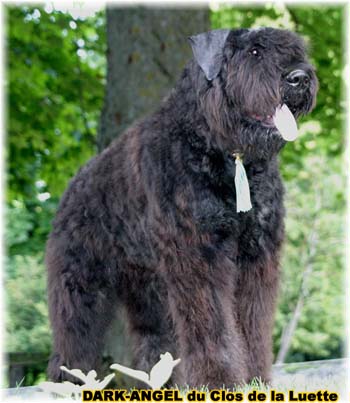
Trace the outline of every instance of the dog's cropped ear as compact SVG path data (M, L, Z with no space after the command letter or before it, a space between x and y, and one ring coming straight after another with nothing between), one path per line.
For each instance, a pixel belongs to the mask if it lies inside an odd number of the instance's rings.
M230 31L229 29L219 29L192 36L188 38L191 45L194 57L198 64L205 74L207 80L211 81L219 74L222 64L222 54L225 43Z

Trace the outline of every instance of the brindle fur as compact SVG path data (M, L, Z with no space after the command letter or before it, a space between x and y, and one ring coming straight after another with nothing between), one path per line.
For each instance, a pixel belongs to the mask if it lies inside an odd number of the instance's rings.
M234 30L230 32L220 55L220 73L209 81L195 59L188 64L175 88L154 114L133 126L79 171L70 184L62 198L47 246L48 290L50 314L54 339L53 354L49 366L49 377L56 381L62 379L60 365L87 371L98 366L106 334L117 305L123 305L128 313L128 323L135 349L133 367L148 371L159 359L159 355L167 351L182 359L175 381L193 386L207 385L211 388L248 381L257 376L268 382L271 363L271 335L279 275L279 260L284 231L283 188L278 169L277 154L285 143L275 128L266 127L250 115L272 115L277 105L285 102L296 116L310 111L314 104L317 82L314 70L308 63L304 44L298 36L288 31L267 28L258 30ZM235 172L234 151L242 152L249 183L253 208L247 213L236 213ZM285 74L301 65L311 80L306 89L290 88L285 81ZM259 57L252 55L252 47L259 48Z

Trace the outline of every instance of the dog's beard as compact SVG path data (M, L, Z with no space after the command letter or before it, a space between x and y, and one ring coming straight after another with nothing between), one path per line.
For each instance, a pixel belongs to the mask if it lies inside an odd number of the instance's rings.
M267 126L258 121L255 121L250 118L243 118L238 131L235 143L235 149L244 155L244 162L249 163L262 160L268 160L270 159L279 152L286 142L282 137L275 126Z
M256 113L242 113L240 121L240 129L238 132L236 148L245 155L244 157L246 164L255 160L267 160L278 153L287 141L292 141L296 139L297 135L297 118L308 113L309 113L315 104L314 95L311 88L307 93L302 95L290 94L287 98L281 95L281 100L278 106L271 106L271 109L276 109L274 114L265 115L260 110ZM293 103L293 99L298 101Z

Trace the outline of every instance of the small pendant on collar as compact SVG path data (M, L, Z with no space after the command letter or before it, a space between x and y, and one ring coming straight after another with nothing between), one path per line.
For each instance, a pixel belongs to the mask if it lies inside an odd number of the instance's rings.
M236 168L235 177L236 199L236 212L245 212L249 211L252 207L250 196L250 192L248 179L246 173L242 160L243 155L241 153L235 152L232 154L235 159Z

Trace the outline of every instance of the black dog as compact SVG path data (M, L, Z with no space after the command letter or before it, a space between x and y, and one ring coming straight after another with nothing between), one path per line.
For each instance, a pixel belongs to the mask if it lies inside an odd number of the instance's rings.
M283 235L283 189L278 170L277 155L286 142L281 135L292 136L294 117L310 112L315 102L317 80L313 68L308 62L303 41L295 33L268 28L256 30L219 30L190 37L195 59L188 64L175 88L156 113L134 126L91 161L76 175L62 199L47 247L48 285L50 312L54 337L54 352L49 365L49 376L55 380L61 379L60 364L86 371L96 367L103 348L104 338L117 304L125 306L135 350L134 369L149 370L159 359L159 354L167 351L182 359L176 381L195 386L207 384L211 387L230 386L257 376L268 381L271 362L271 332L279 275L278 264ZM288 127L279 132L275 126L282 116ZM246 182L242 161L248 178Z

